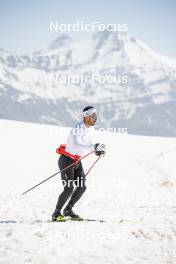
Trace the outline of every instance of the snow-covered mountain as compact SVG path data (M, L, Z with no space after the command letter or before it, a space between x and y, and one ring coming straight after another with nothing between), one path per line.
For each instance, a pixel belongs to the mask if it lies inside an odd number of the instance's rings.
M66 35L62 35L55 39L47 49L43 49L30 55L18 55L0 49L0 118L55 124L66 126L71 126L74 120L80 118L80 111L85 105L90 104L95 105L99 112L99 126L121 128L128 128L128 133L139 134L174 136L176 135L176 60L171 59L157 54L137 39L129 37L126 33L119 33L105 31L94 33L91 39L76 42L72 40ZM111 83L95 80L85 82L86 78L90 80L90 76L95 76L95 73L103 78L108 76L116 78L116 82ZM68 81L65 82L66 77Z

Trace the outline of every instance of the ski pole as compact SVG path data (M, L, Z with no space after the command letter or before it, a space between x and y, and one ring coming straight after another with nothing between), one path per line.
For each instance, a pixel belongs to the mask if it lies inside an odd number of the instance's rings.
M71 167L78 162L76 160L75 162L66 167L62 170L61 170L58 172L52 175L36 185L22 193L21 195L23 195L27 193L37 187L50 179L60 173L66 170ZM95 152L94 150L90 152L78 160L80 160L80 161L84 159L86 157Z
M98 161L99 160L101 156L99 156L92 165L89 169L85 175L86 177L88 174L94 166Z

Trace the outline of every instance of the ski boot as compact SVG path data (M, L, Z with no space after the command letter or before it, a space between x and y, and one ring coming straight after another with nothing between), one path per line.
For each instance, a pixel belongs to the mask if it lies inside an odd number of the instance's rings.
M56 209L53 214L52 217L52 221L55 222L64 222L65 220L64 216L59 212L61 211Z
M71 210L73 209L69 207L66 207L63 212L63 215L66 217L70 217L72 221L73 220L78 221L82 221L83 219L83 218L73 212L75 211Z

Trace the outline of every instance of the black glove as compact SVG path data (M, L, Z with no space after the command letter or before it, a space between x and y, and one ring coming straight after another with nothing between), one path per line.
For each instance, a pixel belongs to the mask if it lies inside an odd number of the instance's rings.
M94 146L95 151L95 155L100 156L104 156L106 152L105 151L105 145L104 144L96 143Z

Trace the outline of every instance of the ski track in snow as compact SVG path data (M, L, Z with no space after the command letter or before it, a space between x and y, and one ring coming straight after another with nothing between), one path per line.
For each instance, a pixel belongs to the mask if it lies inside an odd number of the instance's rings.
M60 143L64 143L65 135L56 135L49 132L48 126L20 123L0 120L1 133L0 144L3 155L0 156L1 169L0 200L0 264L22 263L43 264L54 264L58 263L73 264L105 263L132 264L174 264L176 257L176 230L175 219L176 211L175 190L176 186L175 167L176 139L172 138L161 138L134 136L122 136L109 133L100 133L95 136L107 145L107 155L96 166L87 179L87 191L75 208L75 211L86 218L97 219L108 219L107 223L89 222L79 222L49 223L58 195L62 188L57 176L24 196L19 195L24 191L57 171L57 157L54 150ZM94 157L84 162L85 170L89 167ZM119 224L113 222L124 218L130 221ZM9 152L13 145L13 151ZM136 221L143 218L141 222Z

